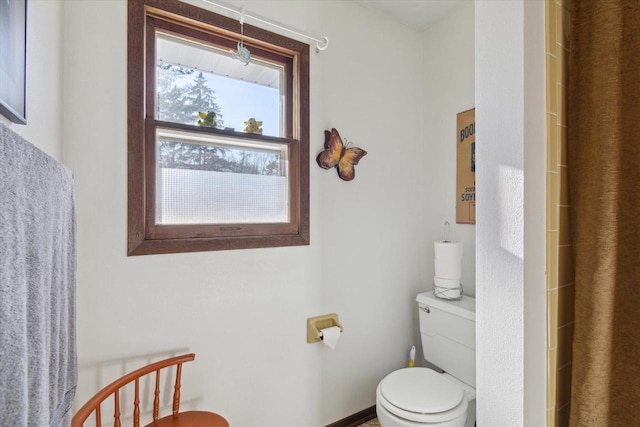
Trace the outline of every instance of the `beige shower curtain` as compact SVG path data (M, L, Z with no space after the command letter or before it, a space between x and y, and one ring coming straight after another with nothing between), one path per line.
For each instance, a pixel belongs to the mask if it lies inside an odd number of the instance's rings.
M570 425L577 427L640 426L640 0L571 0L571 39L569 69L568 140L569 189L575 264L575 324Z

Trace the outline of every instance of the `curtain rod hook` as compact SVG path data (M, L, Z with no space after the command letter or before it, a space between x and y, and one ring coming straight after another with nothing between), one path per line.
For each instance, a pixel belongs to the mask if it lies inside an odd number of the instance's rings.
M328 37L324 36L322 41L316 41L316 52L324 51L328 47L329 41Z

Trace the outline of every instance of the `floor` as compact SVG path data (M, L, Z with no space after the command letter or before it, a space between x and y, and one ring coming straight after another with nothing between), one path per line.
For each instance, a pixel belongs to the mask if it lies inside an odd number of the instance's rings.
M374 419L369 421L357 427L380 427L380 425L377 418Z

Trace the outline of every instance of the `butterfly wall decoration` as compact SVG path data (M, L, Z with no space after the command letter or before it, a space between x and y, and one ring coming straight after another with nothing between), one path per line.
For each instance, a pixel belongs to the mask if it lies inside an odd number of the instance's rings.
M330 132L325 130L325 141L324 146L325 150L320 153L316 159L319 166L324 169L330 169L336 166L339 177L343 180L350 181L355 178L355 166L359 163L360 159L366 155L366 151L357 147L351 147L345 146L337 130L333 127Z

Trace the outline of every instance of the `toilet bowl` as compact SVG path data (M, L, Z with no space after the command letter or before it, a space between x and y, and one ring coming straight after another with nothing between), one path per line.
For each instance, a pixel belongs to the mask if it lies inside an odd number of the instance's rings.
M436 425L440 427L465 427L469 425L473 426L473 421L467 423L469 412L470 400L475 408L475 390L447 374L441 374L429 368L405 368L391 373L380 382L376 391L376 405L377 415L382 427L412 427ZM475 409L471 417L475 418Z
M390 373L379 383L376 392L376 410L381 427L413 427L426 426L449 427L474 427L475 420L475 299L464 295L457 301L439 299L431 292L418 294L416 299L419 306L419 320L424 359L446 372L441 373L429 368L404 368Z

